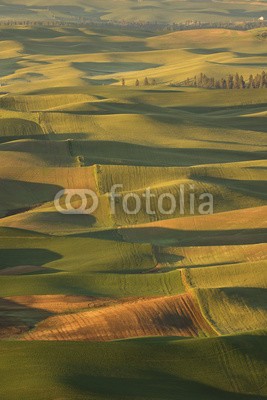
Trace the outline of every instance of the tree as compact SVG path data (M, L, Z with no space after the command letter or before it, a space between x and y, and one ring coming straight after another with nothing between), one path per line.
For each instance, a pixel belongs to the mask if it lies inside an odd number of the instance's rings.
M186 87L187 86L190 86L190 78L187 78L185 82Z
M149 82L147 76L144 80L144 86L148 86L149 84Z
M211 78L209 82L209 88L214 88L215 86L215 79L213 78Z
M253 75L252 74L249 76L249 80L248 87L249 89L254 88L255 88L255 83Z
M244 88L252 89L267 88L267 75L264 70L260 75L259 72L256 76L250 75L247 84L243 76L236 73L235 75L229 74L227 78L222 78L219 80L213 77L209 77L202 73L200 75L193 78L188 78L184 81L180 83L180 85L190 87L195 87L211 89L246 89Z
M227 85L227 89L233 89L234 85L234 80L233 75L230 74L227 79L226 84Z
M256 88L260 88L261 86L261 75L259 74L257 74L255 78L255 86Z
M236 89L240 89L240 78L238 73L236 73L233 81L233 88Z
M209 84L209 80L208 77L204 74L202 78L202 87L206 88L206 86L207 88Z
M241 75L239 79L239 85L241 89L245 89L246 88L246 84L242 75Z
M198 83L198 87L202 87L203 81L203 74L202 72L199 76Z
M263 71L261 75L261 87L263 88L267 88L267 75L265 71Z
M222 78L221 83L221 87L222 89L226 89L227 88L227 84L226 79Z

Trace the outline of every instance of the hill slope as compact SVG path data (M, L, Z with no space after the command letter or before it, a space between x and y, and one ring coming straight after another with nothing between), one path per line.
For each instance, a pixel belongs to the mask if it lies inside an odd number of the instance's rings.
M1 78L0 117L0 372L4 383L0 388L0 397L6 399L72 399L209 400L258 400L266 397L264 352L266 339L266 231L267 227L266 178L266 119L267 89L223 90L177 87L177 83L202 72L219 79L230 74L256 74L267 68L264 29L242 32L221 29L180 32L156 36L143 32L122 31L111 27L106 30L63 27L10 27L0 27L0 72ZM115 15L120 18L131 7L131 16L155 17L160 2L78 2L76 6L46 5L46 12L61 15L87 13L103 18ZM54 196L63 189L95 191L100 204L93 213L62 214L55 207ZM239 14L239 7L246 10L263 10L266 3L194 2L195 11L221 18ZM178 17L184 18L193 2L171 2L164 2L163 19L175 18L174 9L184 9ZM36 0L17 9L37 19L44 10ZM126 214L122 196L130 195L129 206L135 208L133 197L140 197L141 212ZM116 213L112 212L108 194L115 183L123 186L116 192L121 195L115 203ZM201 198L203 194L213 195L213 215L203 212ZM152 212L147 212L144 191L150 188ZM177 200L175 211L168 213L170 206L166 193ZM70 202L74 209L81 205L81 200L77 194ZM13 1L0 7L8 16ZM64 197L59 205L64 208ZM183 204L181 187L185 195Z
M12 0L8 2L4 1L0 2L2 18L12 18L45 19L62 18L69 20L82 19L86 18L95 20L128 21L153 21L169 23L190 20L198 20L206 22L237 20L248 20L259 17L266 14L266 2L250 0L228 1L221 0L214 2L212 0L198 1L188 0L184 1L170 0L119 0L121 1L103 0L99 1L93 0L79 0L75 2L75 6L70 0L61 0L56 3L51 0L44 2L44 0Z

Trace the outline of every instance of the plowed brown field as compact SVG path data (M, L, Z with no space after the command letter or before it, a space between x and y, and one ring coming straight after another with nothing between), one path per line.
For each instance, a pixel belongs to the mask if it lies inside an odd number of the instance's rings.
M85 308L89 308L106 306L111 304L115 304L119 301L115 299L105 298L99 298L87 296L56 295L33 295L29 296L14 296L3 299L9 302L14 305L9 307L15 307L19 306L23 308L28 308L42 310L57 314L70 311L80 310Z
M176 296L147 299L130 300L121 304L111 305L94 310L55 316L50 317L38 324L35 329L27 333L24 337L25 340L85 340L106 341L133 337L156 336L173 336L196 337L200 335L214 335L215 333L203 317L197 303L191 294L184 294Z

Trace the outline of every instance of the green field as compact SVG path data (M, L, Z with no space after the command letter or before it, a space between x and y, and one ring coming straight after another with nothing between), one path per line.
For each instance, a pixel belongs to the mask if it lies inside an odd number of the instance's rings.
M266 366L264 362L266 355L266 337L261 331L242 335L212 339L195 339L189 340L167 339L146 339L101 344L83 343L45 342L24 343L6 342L1 345L1 378L4 385L1 389L1 396L5 399L33 399L48 400L57 398L72 399L149 399L190 399L211 400L215 398L221 400L229 399L238 400L260 400L266 397L265 387Z
M0 384L0 398L6 400L65 400L70 399L113 400L259 400L267 397L266 376L267 207L266 184L267 89L208 89L184 86L182 82L202 73L219 80L237 72L246 80L267 70L266 27L245 31L223 29L190 30L170 33L139 31L124 27L5 26L0 24ZM116 21L155 21L168 23L200 18L204 21L242 21L266 15L267 1L206 1L107 1L51 2L18 1L0 2L0 19L41 20L53 18L94 18ZM62 214L55 208L54 197L61 189L92 190L98 195L99 207L91 214ZM121 194L141 196L141 211L135 215L126 215L121 199L116 202L116 214L112 213L108 195L113 184L122 184ZM167 215L156 208L161 197L167 192L176 198L180 196L181 184L185 189L185 207ZM199 198L204 192L213 195L214 215L199 215ZM146 213L146 202L142 195L147 188L151 189L153 214ZM189 202L192 191L195 197L194 212ZM81 204L75 196L71 204L76 208ZM166 198L162 204L169 208Z

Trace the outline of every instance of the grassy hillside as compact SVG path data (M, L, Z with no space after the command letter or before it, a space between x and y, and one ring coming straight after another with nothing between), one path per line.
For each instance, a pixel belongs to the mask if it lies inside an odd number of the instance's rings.
M246 78L267 71L265 28L241 32L222 29L195 30L156 35L141 31L60 27L1 27L0 32L0 347L1 399L34 399L195 400L258 400L266 397L264 352L266 339L266 231L267 227L266 178L266 119L267 89L221 90L185 87L178 84L201 73L220 79L230 74L241 74ZM230 2L86 1L57 5L36 1L26 2L0 3L0 14L10 18L11 12L34 19L56 14L60 18L74 17L117 18L170 21L183 20L188 17L221 20L252 18L265 12L266 2ZM91 214L61 214L54 206L54 196L63 189L92 190L98 195L99 207ZM141 211L135 215L126 215L121 198L116 201L116 214L112 213L108 195L113 184L122 184L119 194L141 196ZM165 192L172 194L181 206L181 184L185 189L185 207L166 215L156 207ZM200 197L204 192L213 195L213 215L200 213ZM142 195L147 188L151 189L154 214L146 212L146 202ZM75 195L70 202L75 209L82 203ZM170 205L166 198L161 204L167 209ZM192 193L194 197L194 211L190 203ZM128 205L135 207L133 198Z
M89 399L104 400L108 398L119 400L127 398L144 399L190 399L211 400L215 398L221 400L229 399L234 400L263 400L266 396L265 376L266 372L264 360L266 356L266 335L262 331L235 336L228 336L219 338L183 340L171 339L146 339L98 344L89 343L39 342L4 342L0 344L2 356L0 366L3 385L0 389L1 397L12 400L27 399L53 400L55 396L67 399Z

